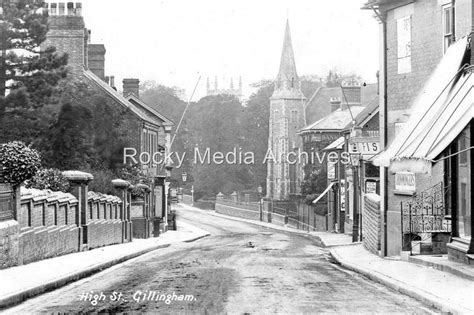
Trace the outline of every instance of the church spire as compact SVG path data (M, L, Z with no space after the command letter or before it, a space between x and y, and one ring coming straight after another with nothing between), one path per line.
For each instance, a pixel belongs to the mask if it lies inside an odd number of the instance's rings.
M293 50L290 30L289 21L287 20L282 51L279 71L278 75L277 80L284 81L295 81L299 79L297 75L295 59Z

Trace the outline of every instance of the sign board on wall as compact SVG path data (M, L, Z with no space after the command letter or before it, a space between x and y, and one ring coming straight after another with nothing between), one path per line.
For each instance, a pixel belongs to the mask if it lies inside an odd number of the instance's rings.
M355 140L350 140L349 149L349 153L352 154L359 154L363 155L372 156L379 153L380 151L380 145L379 141L371 141L357 140L353 139Z
M340 188L340 195L341 207L341 211L345 211L346 209L345 203L346 199L346 187L345 180L342 179L341 181Z
M373 181L366 181L366 184L365 191L368 195L369 193L376 194L377 192L377 182Z
M335 179L336 177L336 168L335 163L328 163L327 174L327 178L330 179Z
M396 191L405 192L415 192L416 190L416 178L414 173L408 172L399 172L395 174L395 189Z

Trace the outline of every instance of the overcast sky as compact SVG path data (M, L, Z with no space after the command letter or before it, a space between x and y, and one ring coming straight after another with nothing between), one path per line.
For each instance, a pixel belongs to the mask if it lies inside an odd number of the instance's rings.
M235 83L241 75L244 86L262 79L273 79L277 75L286 19L289 18L297 67L299 75L326 74L329 69L336 68L341 71L358 73L369 82L375 82L375 74L378 68L378 25L371 12L360 10L365 0L241 0L237 1L215 0L98 0L83 0L85 23L92 32L92 43L103 43L106 47L106 74L116 76L116 84L120 91L123 77L133 77L142 80L154 80L164 85L182 87L190 94L199 75L203 76L195 99L205 95L206 78L211 77L211 84L217 75L220 84L227 86L232 76Z

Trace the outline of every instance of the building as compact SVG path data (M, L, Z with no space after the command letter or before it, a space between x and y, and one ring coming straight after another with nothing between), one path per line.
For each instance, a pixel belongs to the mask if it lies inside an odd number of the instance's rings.
M242 85L242 80L240 76L238 86L234 86L234 82L232 77L230 80L229 88L219 88L218 81L217 77L215 77L213 88L211 88L211 84L209 78L207 78L206 88L207 94L207 96L224 95L233 95L237 97L241 102L243 98Z
M88 89L103 98L111 119L117 117L118 128L126 140L122 145L136 149L138 155L143 152L148 152L151 156L158 152L164 153L170 150L170 138L173 122L140 100L138 91L139 79L124 79L123 84L124 96L117 92L114 77L105 76L105 56L106 50L104 45L90 44L91 32L86 27L81 13L82 7L81 3L48 3L49 17L49 29L43 47L55 46L58 53L67 53L69 57L68 67L69 71L68 80L79 82L86 85ZM144 230L143 235L157 235L159 229L166 230L168 212L166 198L166 188L163 180L156 180L161 184L149 188L157 191L151 199L148 213L135 214L136 218L145 223L135 226L135 231ZM151 162L140 167L151 176L157 178L166 176L164 165L155 165ZM121 155L124 148L117 148ZM123 160L122 155L119 160Z
M428 0L406 1L372 0L363 7L374 11L380 24L381 37L380 96L380 139L384 152L374 159L375 164L381 166L381 203L382 225L381 255L386 256L400 255L401 251L414 252L415 247L419 253L449 253L448 258L472 264L474 254L472 204L473 200L472 179L472 141L473 97L471 92L473 55L468 39L474 26L473 19L473 0L433 1Z
M305 98L301 90L301 83L298 77L292 44L289 23L287 20L285 32L279 72L275 81L275 89L270 101L269 137L268 148L274 158L267 159L267 197L278 200L285 200L290 198L290 195L298 193L302 178L301 173L301 166L298 164L290 163L288 154L297 151L302 145L301 140L297 133L304 126L306 121L305 112Z
M361 84L353 82L342 83L341 87L321 87L316 90L305 105L306 117L306 125L313 123L325 117L335 110L349 106L357 106L363 104L368 104L374 102L374 100L378 99L378 84Z

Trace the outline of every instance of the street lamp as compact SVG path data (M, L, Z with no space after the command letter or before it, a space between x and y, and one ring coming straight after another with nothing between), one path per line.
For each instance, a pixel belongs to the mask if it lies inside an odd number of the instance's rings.
M185 183L187 179L187 174L188 173L184 172L182 174L182 179L183 183Z
M259 205L260 217L260 221L263 221L263 217L262 200L262 195L263 189L261 185L259 185L259 188L258 186L257 190L259 194Z

